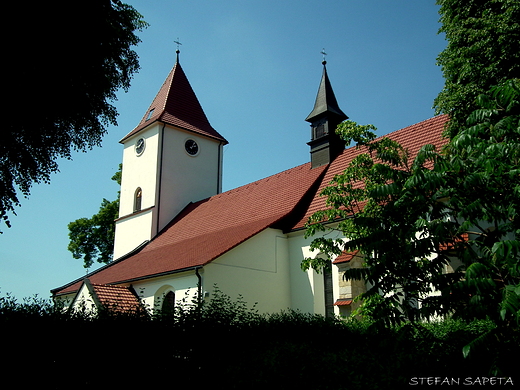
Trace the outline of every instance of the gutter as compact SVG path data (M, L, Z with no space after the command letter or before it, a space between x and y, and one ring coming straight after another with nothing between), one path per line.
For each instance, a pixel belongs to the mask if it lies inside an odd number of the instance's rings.
M203 301L203 294L202 277L199 272L199 270L203 268L202 266L199 266L195 268L195 273L198 279L197 292L197 299L199 306Z
M223 149L223 142L219 141L218 153L217 170L217 192L215 193L220 194L222 191L222 163L223 165L222 157L221 153L222 154L221 150Z

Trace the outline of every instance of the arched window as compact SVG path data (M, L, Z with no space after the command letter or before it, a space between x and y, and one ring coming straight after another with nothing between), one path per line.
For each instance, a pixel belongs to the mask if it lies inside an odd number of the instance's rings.
M174 309L175 305L175 294L173 291L169 291L165 296L162 305L161 310L163 314L173 314Z
M141 211L142 201L142 190L139 186L139 188L137 188L135 192L134 207L134 212L136 212Z

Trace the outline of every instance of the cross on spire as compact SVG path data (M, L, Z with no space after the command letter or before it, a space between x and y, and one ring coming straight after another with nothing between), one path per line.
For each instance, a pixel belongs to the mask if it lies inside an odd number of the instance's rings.
M323 55L323 60L322 62L324 66L326 63L325 55L326 57L327 53L325 51L324 47L320 53Z
M176 57L176 61L178 64L179 60L180 46L181 45L183 44L179 41L179 38L176 38L178 39L173 42L176 44L177 44Z
M177 44L177 52L180 52L180 45L182 45L182 44L179 40L179 38L176 38L178 39L173 42L176 44Z

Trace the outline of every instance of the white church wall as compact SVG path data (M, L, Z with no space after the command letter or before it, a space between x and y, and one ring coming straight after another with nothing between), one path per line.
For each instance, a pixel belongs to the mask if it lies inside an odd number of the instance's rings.
M97 308L94 301L92 296L85 283L83 284L78 292L76 297L73 303L73 309L83 311L84 309L86 313L91 313L94 315L97 313Z
M159 212L160 216L159 224L160 228L164 227L187 205L191 202L195 202L217 194L221 191L222 153L220 142L182 130L166 126L164 130L164 151L162 157L160 199L167 199L167 202L161 202ZM188 139L196 141L198 145L198 153L192 157L186 152L185 144Z
M197 292L199 279L193 270L185 272L178 273L132 283L132 286L136 292L144 306L150 310L154 311L160 309L164 297L169 291L173 291L175 295L175 303L178 305L184 302L191 303Z
M144 242L151 239L153 222L153 209L149 209L137 214L128 216L128 217L121 221L116 221L116 234L114 244L114 253L113 257L115 260L125 255L133 250Z
M304 238L305 230L289 233L289 246L291 274L291 297L293 309L311 313L325 315L325 286L323 273L318 273L312 269L305 271L301 270L301 264L304 258L322 256L318 251L312 251L310 247L312 241L316 236L308 238ZM340 277L339 269L336 265L332 265L331 272L332 272L333 300L339 299L340 293L339 277ZM333 314L340 315L339 307L335 306ZM342 238L338 233L337 238Z
M62 307L64 311L68 310L74 299L76 295L76 292L71 292L73 293L65 294L53 297L54 302Z
M158 158L160 138L159 133L159 125L155 124L144 130L137 135L125 141L123 155L123 165L121 185L120 208L119 218L134 213L134 206L135 192L138 187L143 190L141 209L145 209L155 205L156 188L157 178ZM139 155L135 151L136 142L142 138L145 142L145 146L143 152Z
M137 135L125 141L123 155L123 168L122 173L119 218L116 222L116 230L114 246L114 259L121 257L134 249L145 241L151 239L154 234L153 228L156 224L154 218L154 210L150 208L156 204L156 190L158 158L160 139L158 125L152 125ZM136 191L139 187L142 191L140 210L145 210L141 212L135 212L135 203ZM141 154L136 153L136 142L142 138L145 142L144 149Z
M304 231L300 231L289 234L290 275L291 285L291 293L292 309L308 313L320 314L325 315L325 308L323 275L317 273L313 270L303 271L301 268L301 263L309 251L304 248L308 248L312 240L304 238Z
M286 237L280 230L268 228L223 255L204 267L204 289L211 294L214 284L224 293L235 300L241 294L249 306L258 303L256 307L260 312L274 313L291 307L290 292L290 280L288 259L288 241Z

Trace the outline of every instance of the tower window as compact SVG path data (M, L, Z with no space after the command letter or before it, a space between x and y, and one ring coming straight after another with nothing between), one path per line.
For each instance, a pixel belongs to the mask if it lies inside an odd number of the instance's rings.
M142 203L142 190L139 186L139 188L137 188L135 192L134 207L134 212L136 212L141 211Z
M153 107L148 113L148 114L145 120L147 121L151 118L153 114L155 109Z
M326 120L322 119L313 123L311 126L312 130L311 139L314 140L318 139L328 134L328 128L327 130Z

